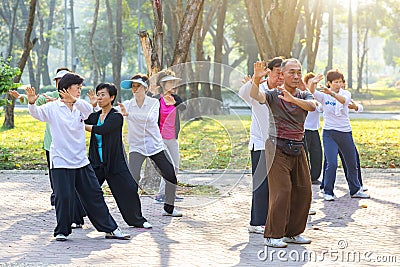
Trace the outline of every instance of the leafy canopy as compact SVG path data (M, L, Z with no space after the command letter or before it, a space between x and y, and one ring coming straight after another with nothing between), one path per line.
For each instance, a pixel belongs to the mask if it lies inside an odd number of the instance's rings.
M21 84L19 83L14 83L14 77L20 74L21 72L19 68L17 67L11 67L10 64L11 58L6 59L1 56L0 57L0 95L2 95L8 92L9 90L17 88ZM0 106L5 106L7 102L7 99L3 98L5 99L0 99Z

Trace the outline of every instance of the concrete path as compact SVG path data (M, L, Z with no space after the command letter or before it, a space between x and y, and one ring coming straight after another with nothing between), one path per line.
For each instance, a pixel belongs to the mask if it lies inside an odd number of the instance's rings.
M111 212L123 231L132 235L132 239L127 241L106 240L103 233L97 232L87 218L83 229L74 230L67 242L56 242L53 237L53 230L55 226L55 211L50 207L49 200L50 191L48 177L44 172L0 171L0 266L36 266L59 265L84 266L280 266L400 266L400 169L363 169L364 179L372 198L366 200L350 199L343 175L339 172L335 192L337 199L333 202L324 202L317 186L313 185L313 200L312 207L317 211L316 215L310 217L304 236L312 239L311 245L290 245L285 249L264 249L262 235L248 233L247 229L251 199L251 178L249 174L241 173L218 174L190 173L181 173L179 179L185 181L213 183L220 188L225 196L219 197L185 196L185 200L178 205L185 215L181 218L168 218L161 216L162 205L153 203L152 197L141 196L144 216L155 226L150 230L137 229L125 225L112 197L105 197Z

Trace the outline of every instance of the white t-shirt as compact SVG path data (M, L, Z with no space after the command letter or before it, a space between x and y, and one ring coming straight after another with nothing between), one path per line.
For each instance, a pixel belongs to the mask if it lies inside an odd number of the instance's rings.
M311 111L309 111L305 121L304 126L305 130L318 130L320 127L320 114L322 111L322 105L318 103L317 103L318 105L315 111L309 112Z
M158 99L145 96L144 102L141 108L138 106L135 97L122 103L125 107L128 114L126 118L128 126L128 135L129 153L133 152L137 152L145 156L152 156L164 150L164 142L163 142L158 124L159 112L160 105Z
M323 111L324 123L323 130L335 130L343 132L351 132L352 130L350 123L348 112L349 113L348 103L349 104L351 100L351 94L349 91L342 89L337 93L345 98L345 102L346 103L342 104L333 97L327 94L317 91L314 92L314 96L316 100L322 104Z
M52 141L50 148L50 169L57 168L75 169L83 167L90 163L87 157L86 150L86 141L84 121L93 112L93 107L87 102L85 100L79 99L73 104L72 111L59 99L56 101L50 102L42 106L38 106L29 104L28 106L29 112L33 117L41 121L48 122L51 131Z
M240 89L238 95L244 100L251 106L252 110L250 132L250 139L248 147L250 151L254 149L256 151L261 150L265 150L265 142L268 137L269 121L269 111L266 104L261 104L256 100L250 97L250 91L253 82L249 81L243 85ZM260 91L267 86L265 81L263 84L260 84Z

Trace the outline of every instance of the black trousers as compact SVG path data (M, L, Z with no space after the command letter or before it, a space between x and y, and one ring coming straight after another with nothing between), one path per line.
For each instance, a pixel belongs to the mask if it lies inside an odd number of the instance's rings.
M124 220L127 224L131 226L142 227L143 223L147 221L142 215L141 208L141 204L140 199L138 193L138 186L136 182L133 178L129 170L124 171L119 173L113 174L106 176L103 166L94 169L95 173L100 185L106 180Z
M251 153L252 168L253 186L252 197L251 216L250 225L255 226L265 225L268 213L269 199L269 193L267 173L266 163L265 150L260 150L256 151L252 150Z
M174 209L174 203L176 194L176 190L177 180L174 167L170 160L167 158L166 153L168 153L164 150L149 157L155 164L158 168L162 176L166 181L165 193L166 195L164 206L164 210L169 213L172 213ZM140 174L142 165L144 161L147 157L137 152L129 152L129 169L132 175L136 182L140 182Z
M86 216L86 213L77 194L78 193L75 193L74 204L74 212L72 218L72 223L74 223L82 225L84 224L84 218L82 218ZM55 195L53 185L52 177L52 173L50 170L50 155L48 150L44 150L46 151L46 155L47 165L49 169L49 175L50 183L52 191L50 199L51 201L51 205L55 207Z
M55 196L53 186L52 180L52 176L50 170L50 154L48 150L45 150L45 151L47 166L49 170L49 176L51 188L52 190L50 199L51 203L51 206L54 206L55 204Z
M101 232L112 232L117 228L117 224L110 214L107 206L104 200L103 193L95 174L95 173L90 164L81 168L75 169L69 169L61 168L51 169L53 182L53 186L55 194L55 207L56 211L57 225L54 231L54 236L61 234L68 236L71 232L71 225L74 212L76 207L75 202L75 195L77 193L90 220L95 228Z
M305 133L306 153L308 157L309 164L310 170L311 180L314 181L318 180L321 174L322 166L322 149L320 137L318 130L305 130Z

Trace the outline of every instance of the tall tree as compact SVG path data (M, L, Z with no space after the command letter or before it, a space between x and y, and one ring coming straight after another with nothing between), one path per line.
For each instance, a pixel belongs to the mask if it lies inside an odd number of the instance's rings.
M305 14L306 38L307 62L307 71L311 73L314 69L320 39L322 22L323 6L322 0L316 0L314 1L307 1L304 7Z
M204 0L188 0L186 8L179 32L179 36L175 45L174 55L173 56L172 65L176 65L185 62L186 60L193 34L202 7L204 3Z
M353 46L353 32L352 5L351 1L349 1L348 26L348 67L347 65L348 73L347 84L348 88L353 88L352 82L353 78L352 74L352 70Z
M112 43L111 54L111 58L113 77L113 82L118 85L120 84L121 80L121 73L122 51L122 0L116 0L116 16L113 15L113 10L110 4L110 0L106 0L106 6L108 21L108 32L111 45ZM118 87L118 94L117 98L120 102L121 96L119 86ZM114 31L114 18L115 17L116 28Z
M30 4L29 15L26 28L24 42L24 47L23 52L19 61L17 65L21 72L22 73L24 69L29 55L32 49L37 41L37 37L32 40L30 38L33 28L35 17L35 13L37 0L30 0ZM11 101L11 104L7 103L5 111L5 119L3 125L4 128L14 128L14 111L15 99L11 97L11 96L7 94L7 98ZM17 83L21 80L21 73L15 77L14 82Z
M94 40L94 35L96 31L97 24L99 11L100 5L100 0L96 0L95 3L95 8L93 16L93 21L91 30L89 34L89 46L91 54L93 66L93 85L96 86L98 82L99 74L99 66L95 51L93 40Z
M214 64L214 68L213 87L212 94L213 98L222 102L221 87L222 56L223 52L223 42L224 28L227 6L227 0L222 0L218 11L217 20L217 26L215 39L215 43ZM213 105L214 110L214 114L221 114L221 105Z
M296 27L301 10L306 0L245 0L245 3L249 21L255 37L260 55L262 60L267 60L276 56L281 56L290 57L294 39Z

